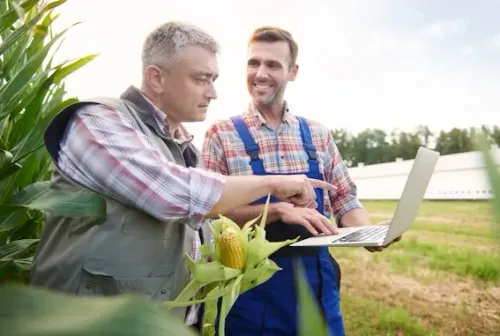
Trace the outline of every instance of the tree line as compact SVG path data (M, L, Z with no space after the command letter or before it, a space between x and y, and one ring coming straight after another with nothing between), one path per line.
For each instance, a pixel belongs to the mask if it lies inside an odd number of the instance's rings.
M418 127L412 132L405 132L397 129L389 132L379 129L367 129L357 134L355 134L345 129L332 129L332 136L344 160L349 167L355 167L360 163L367 165L389 162L392 162L399 158L406 160L414 158L419 147L423 146L434 149L443 155L467 152L475 150L474 140L478 132L483 132L487 137L490 143L500 145L500 128L496 125L491 127L484 125L479 129L473 128L454 128L449 131L441 131L438 133L433 133L428 126L423 125Z

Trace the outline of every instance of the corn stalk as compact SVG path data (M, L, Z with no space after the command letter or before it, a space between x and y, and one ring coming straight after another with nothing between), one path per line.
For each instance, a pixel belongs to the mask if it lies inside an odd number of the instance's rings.
M56 63L54 58L69 27L59 32L53 32L52 27L58 16L52 12L66 2L66 0L53 1L27 0L21 2L8 0L0 0L0 212L0 282L27 281L32 258L43 224L43 211L68 216L105 216L105 203L101 198L87 193L70 194L50 189L51 161L43 146L43 131L56 113L66 106L76 101L76 98L67 98L64 83L65 78L94 59L97 55L89 55L79 58Z

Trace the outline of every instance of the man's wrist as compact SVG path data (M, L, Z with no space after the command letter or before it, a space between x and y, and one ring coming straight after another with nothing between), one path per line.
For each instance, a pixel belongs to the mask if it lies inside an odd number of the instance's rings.
M277 221L282 219L283 218L284 210L283 204L282 202L278 202L276 203L271 203L269 206L269 216L275 220Z
M276 177L267 175L269 176L264 176L260 177L263 179L262 185L264 186L268 193L272 194L271 195L275 194L278 188L278 182L276 178Z

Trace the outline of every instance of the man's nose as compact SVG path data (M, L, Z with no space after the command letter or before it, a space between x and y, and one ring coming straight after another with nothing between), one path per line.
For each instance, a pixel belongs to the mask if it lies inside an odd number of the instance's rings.
M268 72L266 66L263 64L261 64L258 69L256 75L257 78L267 78L268 76Z
M218 98L217 92L213 83L209 86L209 88L206 93L205 97L209 99L214 100Z

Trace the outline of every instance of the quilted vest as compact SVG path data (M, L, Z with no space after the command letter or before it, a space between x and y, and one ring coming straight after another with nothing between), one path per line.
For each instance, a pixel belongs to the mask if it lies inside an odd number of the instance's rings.
M63 217L46 214L44 230L37 248L31 274L32 285L78 295L94 295L103 296L127 293L138 293L158 302L174 299L189 282L189 273L184 260L184 254L190 251L197 228L193 228L181 221L163 222L132 206L101 194L106 201L107 217L104 221L94 218L79 218ZM201 166L202 162L199 153L192 144L180 145L172 139L160 135L155 126L144 117L154 109L135 87L130 87L118 98L101 97L80 101L67 107L57 114L48 126L44 137L45 145L53 161L53 173L51 179L51 187L55 189L76 192L94 192L76 182L59 170L57 166L59 143L64 134L66 126L76 109L86 104L103 104L115 109L132 121L151 140L158 150L170 161L183 166ZM182 320L185 316L186 308L176 308L171 311Z

